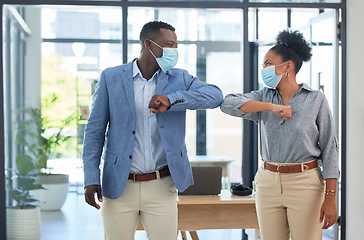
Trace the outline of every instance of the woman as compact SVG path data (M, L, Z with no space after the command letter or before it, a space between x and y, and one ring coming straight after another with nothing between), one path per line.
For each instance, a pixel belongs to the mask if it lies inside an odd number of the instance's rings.
M255 121L259 125L260 143L260 150L263 162L255 177L256 201L257 212L261 235L263 240L284 240L290 237L294 240L313 240L322 239L322 229L327 229L337 221L336 194L337 177L339 177L338 162L338 148L332 115L325 95L321 92L312 90L305 84L297 84L296 77L304 61L309 61L311 57L311 48L300 32L286 30L278 34L276 44L265 54L262 72L262 78L267 87L245 94L228 94L221 106L221 110L228 114ZM322 160L323 172L318 165L318 160Z

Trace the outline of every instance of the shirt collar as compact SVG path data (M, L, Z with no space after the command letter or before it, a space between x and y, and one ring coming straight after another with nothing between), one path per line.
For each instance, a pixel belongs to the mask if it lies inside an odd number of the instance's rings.
M312 91L314 90L312 89L305 83L300 83L302 84L297 84L300 86L300 90L303 89L311 92ZM273 90L278 91L276 88L272 88L268 87L268 89L272 89Z
M137 64L137 60L136 58L133 62L133 78L134 78L139 74L140 77L144 78L140 71L140 70ZM151 79L153 79L154 75L155 77L156 75L157 79L160 73L160 69L158 69L154 74Z
M314 90L310 88L307 84L303 83L302 83L298 85L302 88L300 89L304 89L308 91L312 91Z
M141 77L142 75L137 65L137 60L136 58L133 62L133 78L137 76L139 73Z

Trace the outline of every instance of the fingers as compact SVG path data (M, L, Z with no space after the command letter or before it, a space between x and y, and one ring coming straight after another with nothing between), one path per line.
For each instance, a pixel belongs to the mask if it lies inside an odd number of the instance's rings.
M155 94L150 101L148 106L154 114L155 113L160 113L164 112L168 110L170 106L171 105L169 100L168 97L161 95Z
M101 190L101 188L96 188L97 197L99 202L103 202Z
M100 209L100 207L95 201L94 195L86 194L85 195L85 201L90 205L96 208L96 209Z
M286 118L286 120L292 117L291 108L292 107L288 105L283 107L285 108L282 110L282 115L283 113L284 118Z
M321 208L320 213L319 223L322 223L323 221L324 214L322 209Z
M323 223L322 228L323 229L327 229L327 227L329 220L325 215L322 222Z
M290 119L292 116L290 111L282 110L280 112L281 117L282 117L286 120Z
M151 108L157 109L161 104L162 103L158 100L158 96L156 93L151 99L149 103L148 108L149 108L153 109Z
M323 229L327 229L329 228L337 222L337 216L330 216L332 217L327 217L326 226L323 226Z
M160 95L158 99L159 99L162 104L167 107L169 107L171 104L168 98L168 97L161 95Z
M162 105L160 107L156 108L151 108L151 111L154 113L161 113L166 111L170 108L169 107Z
M331 227L332 225L336 223L336 218L333 217L329 218L326 216L325 215L323 222L322 230L323 229L327 229Z
M291 106L289 105L275 105L275 108L273 110L274 113L279 116L284 118L286 120L290 119L292 116L291 110Z
M85 189L85 199L86 203L87 203L92 206L96 208L96 209L100 209L101 208L100 205L97 204L95 200L95 193L97 193L98 199L101 203L102 199L101 192L101 186L97 185L90 185L92 186L87 186ZM101 202L100 200L101 198Z
M337 222L337 215L333 214L326 214L322 211L321 210L319 223L323 223L322 228L323 229L327 229L329 228Z

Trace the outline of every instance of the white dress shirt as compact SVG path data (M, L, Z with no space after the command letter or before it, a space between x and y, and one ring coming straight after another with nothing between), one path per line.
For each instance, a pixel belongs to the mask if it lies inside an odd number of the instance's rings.
M137 59L133 63L133 77L135 101L136 119L136 135L135 144L133 152L133 159L131 167L131 172L136 173L145 173L160 169L167 165L166 156L161 140L157 124L156 114L151 111L148 107L150 100L155 93L156 85L160 71L159 69L148 81L143 77L137 65Z

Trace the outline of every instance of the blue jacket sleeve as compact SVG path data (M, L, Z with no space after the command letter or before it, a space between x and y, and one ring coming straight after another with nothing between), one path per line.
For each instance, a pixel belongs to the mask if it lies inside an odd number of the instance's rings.
M169 111L184 111L188 109L190 110L203 109L210 109L218 107L221 103L223 99L223 95L221 90L217 86L210 84L205 83L200 81L200 80L184 71L183 75L183 79L186 86L186 90L179 90L173 93L167 95L171 103L171 107Z
M93 96L90 114L85 130L83 151L82 155L84 174L84 186L93 185L100 185L100 170L99 166L100 164L103 147L105 139L105 133L109 120L108 91L107 93L106 78L104 72L101 75L101 76L95 92Z
M249 93L243 94L242 93L228 94L225 98L223 102L220 106L221 111L227 114L234 116L241 117L245 119L250 120L257 122L260 120L260 112L258 112L246 113L237 108L242 106L248 102L252 100L258 101L262 101L262 90L258 90L260 91L253 91Z

